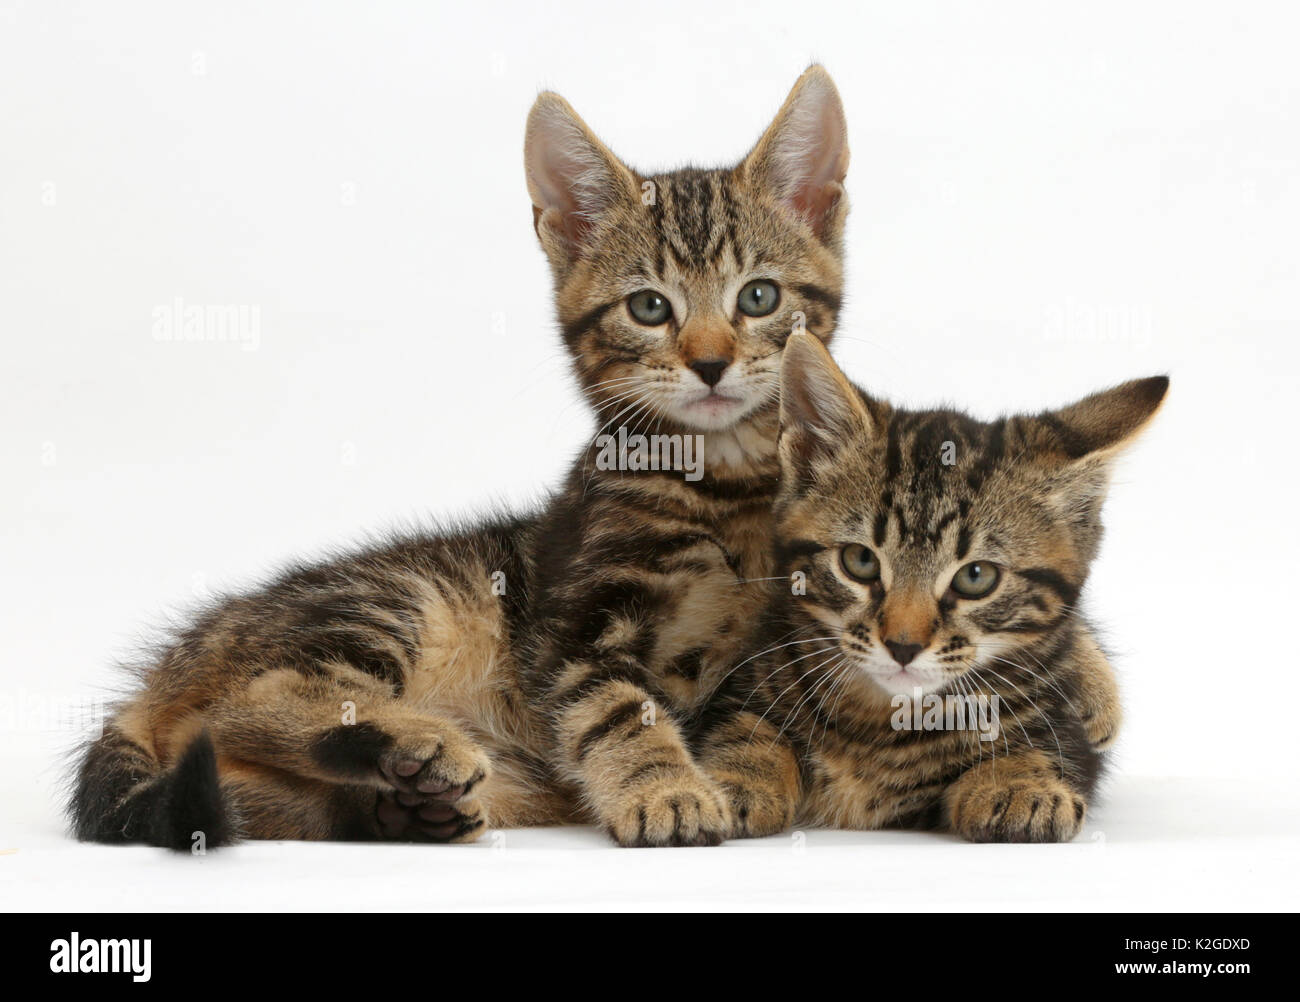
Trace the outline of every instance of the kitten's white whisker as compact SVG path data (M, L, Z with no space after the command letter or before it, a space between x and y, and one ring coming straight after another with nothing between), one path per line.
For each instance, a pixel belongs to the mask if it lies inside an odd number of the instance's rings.
M832 635L827 637L800 638L768 648L753 655L740 662L727 671L711 690L708 698L712 698L721 686L735 671L759 657L769 654L781 649L803 643L819 643L838 639ZM787 632L781 639L804 627L796 627L795 629Z
M1081 716L1080 711L1060 687L1044 675L1040 676L1025 665L1018 665L1001 658L995 658L1007 664L1017 667L1057 692L1076 714ZM1047 673L1048 667L1030 651L1026 650L1018 653L1033 660L1038 667ZM979 646L976 642L975 646L978 653ZM984 656L994 657L991 654Z
M1048 716L1027 693L1016 684L987 665L981 666L998 678L1015 688L1036 712L1038 712L1051 731L1058 750L1058 761L1064 770L1064 759L1058 736L1052 723ZM1006 661L994 655L993 659L999 661ZM1005 662L1013 667L1021 667L1009 662ZM1013 715L1016 712L1012 708ZM1017 722L1019 718L1017 714Z
M839 661L829 669L825 677L820 679L796 702L795 706L787 715L779 729L774 741L779 740L789 723L796 718L802 707L811 700L821 686L837 677L836 673L846 660L846 656L841 655Z
M981 684L990 690L990 695L998 695L996 688L989 683L976 668L972 665L969 670ZM1001 728L1005 748L1008 758L1010 755L1009 741L1007 737L1005 728ZM995 765L996 759L996 741L992 742L993 759ZM1008 707L1011 708L1014 716L1015 712L1008 703Z
M829 713L823 715L823 732L818 746L824 748L828 735L828 729L835 716L840 701L850 685L852 679L857 671L857 666L851 662L846 662L832 686L830 692L836 694ZM823 706L819 706L818 712L822 711L824 704L823 700Z
M758 728L764 720L769 712L776 707L782 697L801 681L831 662L835 660L836 654L820 663L801 675L781 692L777 696L759 718L751 732L750 739L751 741Z
M746 707L750 699L774 676L781 671L801 661L836 649L838 645L832 644L789 661L779 666L768 674L756 685L754 689L742 704L742 709Z

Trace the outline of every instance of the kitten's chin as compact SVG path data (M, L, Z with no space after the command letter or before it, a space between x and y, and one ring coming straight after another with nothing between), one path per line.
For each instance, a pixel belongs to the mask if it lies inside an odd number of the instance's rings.
M875 686L888 697L901 696L914 697L919 692L922 696L931 694L943 688L947 680L942 674L933 674L927 671L917 671L907 668L902 668L892 672L888 669L878 669L864 668L863 671Z
M729 431L749 417L755 409L754 403L742 397L723 394L707 394L693 401L674 405L671 414L674 419L689 430L705 432Z

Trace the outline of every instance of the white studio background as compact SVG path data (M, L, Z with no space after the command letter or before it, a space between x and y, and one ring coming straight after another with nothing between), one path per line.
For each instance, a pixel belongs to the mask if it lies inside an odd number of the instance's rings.
M1297 577L1292 415L1295 406L1300 75L1294 53L1300 18L1287 3L908 4L791 2L279 4L19 3L0 2L0 637L0 791L26 824L57 834L55 746L41 711L105 691L112 664L153 628L213 592L248 585L291 557L318 554L393 525L531 501L557 480L590 431L551 321L549 275L533 233L521 162L523 120L538 88L560 90L615 152L642 169L735 161L750 147L809 61L823 61L841 89L851 132L848 298L835 354L856 380L903 403L957 403L982 415L1056 405L1128 377L1170 372L1173 394L1153 429L1120 467L1108 507L1109 533L1087 597L1116 655L1129 712L1116 775L1294 781L1298 748L1286 713L1297 660L1288 632ZM184 306L240 306L246 319L236 342L160 339L177 300Z

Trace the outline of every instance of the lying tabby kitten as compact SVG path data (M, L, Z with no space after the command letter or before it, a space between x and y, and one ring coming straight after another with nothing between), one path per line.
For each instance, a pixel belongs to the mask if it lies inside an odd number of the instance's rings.
M1057 411L984 423L950 411L908 412L869 397L847 381L815 339L795 335L784 352L782 379L781 490L775 511L779 585L756 657L729 676L710 706L697 739L700 763L728 789L737 835L767 835L797 823L855 829L918 825L948 829L974 841L1056 841L1078 833L1119 711L1112 674L1076 609L1101 533L1100 514L1112 458L1152 417L1168 390L1164 376L1130 382ZM974 717L995 727L941 727L925 696L964 697L952 707L985 708Z
M716 844L730 828L726 797L690 757L682 726L743 651L747 623L759 612L770 567L770 512L776 486L776 395L780 354L792 328L830 339L839 308L847 142L840 100L824 69L807 70L754 150L736 168L641 175L619 162L557 94L540 95L529 118L524 154L536 232L551 264L563 341L600 428L674 437L682 458L703 432L703 470L637 469L635 448L611 457L599 440L577 459L563 487L542 512L450 534L399 539L335 561L293 569L261 589L214 604L143 668L141 690L123 704L82 762L71 807L78 837L186 847L197 830L214 846L235 838L468 840L486 827L598 822L622 845Z

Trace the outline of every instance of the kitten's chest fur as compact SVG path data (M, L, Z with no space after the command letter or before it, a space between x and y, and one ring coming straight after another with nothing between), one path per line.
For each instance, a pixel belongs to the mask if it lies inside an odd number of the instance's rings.
M621 484L619 495L607 501L609 517L629 539L641 534L662 541L662 554L641 570L642 582L658 599L639 628L646 665L675 709L690 715L697 711L727 672L746 657L753 625L764 609L768 594L766 580L772 576L772 506L776 483L774 470L758 465L737 476L707 479L697 485L665 477Z
M903 823L932 808L950 782L982 757L977 735L968 731L899 730L893 726L887 702L871 700L855 713L846 713L842 701L833 720L819 715L804 722L804 739L807 743L810 779L801 812L800 822L855 829L873 829Z
M681 592L666 608L651 666L660 672L663 686L678 705L693 713L730 670L744 659L752 625L763 610L768 596L766 580L772 576L770 503L732 514L711 528L722 544L717 553L706 553L694 573L683 581Z

